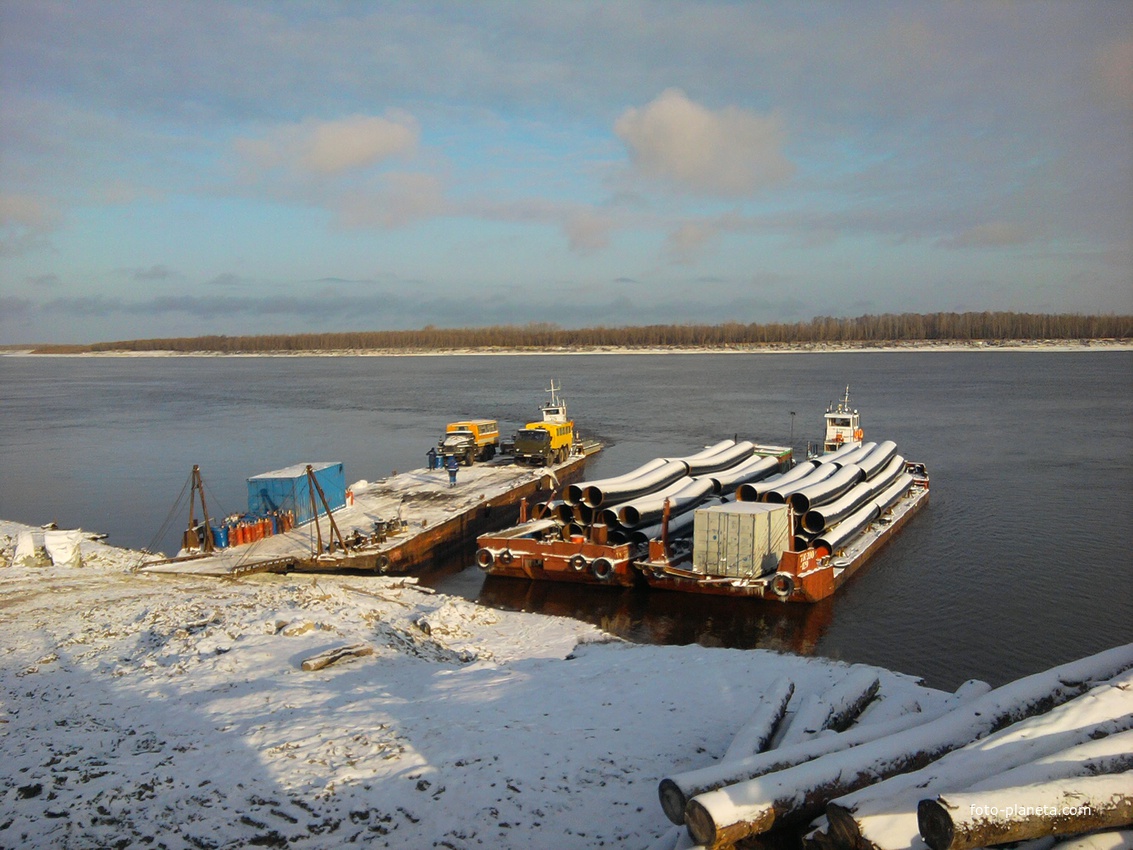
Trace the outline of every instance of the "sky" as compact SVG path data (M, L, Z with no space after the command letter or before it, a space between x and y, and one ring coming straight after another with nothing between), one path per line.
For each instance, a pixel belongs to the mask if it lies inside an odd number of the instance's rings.
M573 327L664 323L785 322L884 312L995 311L1133 314L1133 3L1116 0L876 2L634 2L217 2L0 0L0 344L547 323Z

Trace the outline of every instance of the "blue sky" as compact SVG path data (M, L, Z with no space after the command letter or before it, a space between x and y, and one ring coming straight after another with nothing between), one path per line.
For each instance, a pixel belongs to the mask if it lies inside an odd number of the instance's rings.
M1119 0L888 2L292 2L4 2L0 3L0 343L100 341L129 338L554 322L565 327L690 322L773 322L890 312L983 311L1133 313L1133 4Z

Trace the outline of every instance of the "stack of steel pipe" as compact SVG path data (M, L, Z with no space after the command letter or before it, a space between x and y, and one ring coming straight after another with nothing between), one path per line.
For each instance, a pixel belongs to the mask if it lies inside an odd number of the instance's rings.
M832 553L875 520L893 505L909 490L913 482L912 476L904 472L888 487L846 518L827 529L811 542L815 549L826 554Z
M695 507L719 492L722 480L753 480L767 475L779 464L776 458L752 459L756 444L749 441L724 440L686 458L657 458L624 475L572 484L565 489L563 500L542 510L560 525L564 537L589 534L593 525L602 523L612 532L617 532L612 539L628 539L630 531L656 527L657 534L667 499L671 518L690 513ZM695 470L698 477L691 475L689 470Z
M678 458L664 458L668 461L679 461L685 463L691 476L698 476L706 473L715 472L731 468L751 457L755 449L754 443L747 441L726 440L707 448L697 454Z
M810 477L798 482L799 486L785 498L797 514L803 515L813 506L820 505L838 498L865 478L865 472L858 466L852 463L836 467L836 471L817 482L809 483Z
M792 493L834 476L841 468L831 463L815 466L808 473L789 482L778 481L763 494L762 500L771 503L785 504Z
M858 445L848 444L834 452L824 454L812 459L815 464L819 465L832 463L840 466L851 463L857 463L863 457L873 450L878 445L874 442L864 442Z
M663 491L623 503L617 508L617 520L622 527L631 528L660 521L663 517L665 502L669 503L670 516L681 514L694 508L714 493L715 488L711 478L688 478L678 480L679 487L671 492Z
M760 501L768 491L774 487L787 485L812 473L819 467L815 459L808 459L785 472L767 477L757 482L741 483L736 491L736 499L740 501ZM830 473L834 472L832 467Z
M803 515L801 523L803 531L812 534L819 534L847 517L867 500L879 493L896 479L904 471L904 458L895 454L879 472L856 485L835 500L819 505L812 505Z
M749 459L743 463L733 467L713 473L710 477L715 486L716 494L731 492L741 484L749 483L753 484L771 476L780 467L780 458L772 456L757 456Z
M641 477L663 465L667 462L661 458L656 458L632 471L619 476L587 482L581 482L568 485L564 491L563 500L570 505L582 504L584 491L588 486L609 486Z

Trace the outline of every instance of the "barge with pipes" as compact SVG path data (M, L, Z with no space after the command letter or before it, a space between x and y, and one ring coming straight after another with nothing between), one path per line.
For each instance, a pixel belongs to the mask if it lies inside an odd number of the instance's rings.
M843 399L826 409L824 441L795 464L792 448L728 439L689 456L658 458L622 476L568 485L559 499L537 505L512 528L479 536L476 563L490 575L614 586L645 584L656 589L799 602L815 602L832 595L929 502L929 477L924 464L905 460L892 441L866 443L859 411L850 405L848 387Z
M553 382L550 401L540 408L542 419L526 424L524 431L542 426L558 434L570 433L569 447L556 450L541 467L523 464L505 453L457 470L455 459L449 466L435 448L428 451L429 467L398 474L374 482L360 481L348 487L342 463L305 463L248 478L248 511L219 520L210 516L200 469L194 466L189 484L189 521L178 556L147 564L145 571L229 576L258 572L308 571L313 572L358 571L405 575L443 564L450 558L470 552L478 535L516 523L526 503L545 500L555 491L580 477L589 456L601 450L601 443L579 437Z

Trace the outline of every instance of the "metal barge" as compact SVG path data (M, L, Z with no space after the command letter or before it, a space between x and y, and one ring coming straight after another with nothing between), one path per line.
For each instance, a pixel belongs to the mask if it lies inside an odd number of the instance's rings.
M469 550L478 535L513 524L523 516L527 504L543 500L581 476L588 457L602 449L600 442L579 438L566 416L566 406L552 391L552 402L542 407L543 416L557 429L569 425L572 441L541 467L524 466L506 454L458 470L433 462L437 452L430 452L430 467L399 474L372 483L360 481L347 490L341 464L302 464L249 478L249 514L218 525L209 519L199 468L193 467L188 526L180 555L146 565L146 572L231 576L257 572L307 571L312 572L364 571L385 574L407 574L427 569ZM196 519L195 508L198 497L203 520Z
M789 448L726 441L684 458L662 458L617 478L566 487L562 503L534 507L533 518L512 528L479 537L477 564L491 575L616 586L644 584L656 589L797 602L816 602L832 595L929 502L929 477L924 464L904 460L891 441L865 443L859 412L850 406L848 387L844 399L826 409L824 442L797 465Z

